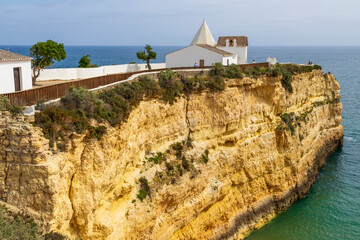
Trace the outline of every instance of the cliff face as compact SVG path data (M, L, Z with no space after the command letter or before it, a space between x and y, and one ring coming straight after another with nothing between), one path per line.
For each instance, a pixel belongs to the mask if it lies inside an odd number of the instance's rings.
M342 143L343 133L339 85L332 74L322 75L321 71L316 70L310 73L299 74L292 79L293 94L287 93L281 85L280 78L264 77L254 79L228 80L226 90L216 93L204 92L180 98L172 106L155 99L143 101L131 114L127 122L118 128L112 128L100 141L90 140L84 135L73 135L65 153L53 152L48 149L48 140L42 137L41 131L22 119L12 120L3 112L0 134L0 196L2 200L31 214L46 224L49 229L81 239L211 239L242 238L252 229L262 225L276 214L307 193L328 156ZM148 182L150 196L141 201L137 196L144 187L138 180L144 176ZM159 163L153 159L161 155Z

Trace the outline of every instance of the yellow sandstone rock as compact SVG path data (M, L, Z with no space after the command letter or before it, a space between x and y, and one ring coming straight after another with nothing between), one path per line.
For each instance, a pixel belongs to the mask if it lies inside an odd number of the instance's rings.
M332 74L322 75L320 70L293 76L293 94L287 93L281 85L280 78L265 77L228 80L226 90L217 93L203 92L180 98L172 106L155 99L143 101L131 113L127 122L116 128L110 128L100 141L86 139L83 135L74 134L66 152L52 152L40 129L32 127L28 120L11 120L10 116L3 113L1 117L0 150L0 194L1 200L35 217L48 230L52 230L73 238L88 239L241 239L251 230L260 226L301 197L305 195L313 183L319 170L325 163L327 157L342 143L343 133L339 85ZM193 159L192 165L194 169L185 172L171 183L163 185L160 171L166 175L163 165L146 163L147 152L165 152L173 144L187 139L190 133L194 148L183 154L188 159ZM142 175L148 179L152 194L141 202L137 197L140 188L139 179ZM288 130L280 118L281 114L294 112L294 131ZM209 151L207 164L203 161L205 149Z

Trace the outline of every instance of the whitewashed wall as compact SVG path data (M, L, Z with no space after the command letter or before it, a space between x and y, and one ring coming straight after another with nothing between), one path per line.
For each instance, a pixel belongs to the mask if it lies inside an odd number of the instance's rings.
M225 51L233 53L235 56L236 54L238 58L237 60L237 64L247 64L247 47L238 47L228 46L226 47L216 47L218 48Z
M106 75L113 74L121 73L138 71L147 70L146 64L122 64L124 65L119 65L103 66L95 68L69 68L47 69L41 70L40 77L39 75L38 81L55 80L71 80L88 78ZM152 63L151 66L152 69L158 69L165 68L165 63Z
M174 52L170 53L166 55L166 68L179 67L189 67L194 66L195 62L199 66L200 59L204 59L204 66L210 66L214 63L219 62L223 63L225 66L227 63L227 59L229 59L229 64L236 63L236 60L231 57L224 57L220 54L211 51L201 47L194 45L192 45Z
M5 93L10 93L15 91L14 73L13 69L18 67L20 68L21 80L21 90L25 90L33 88L32 87L32 79L31 62L29 61L16 61L12 62L0 62L0 94Z
M237 59L237 55L233 56L235 57L223 57L222 63L224 66L233 64L237 64L238 60Z

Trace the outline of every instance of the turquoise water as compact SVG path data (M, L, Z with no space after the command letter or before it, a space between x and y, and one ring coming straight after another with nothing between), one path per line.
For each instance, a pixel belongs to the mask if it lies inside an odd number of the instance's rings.
M279 215L268 224L250 235L246 240L265 239L271 240L292 239L296 240L317 239L338 239L345 240L360 239L360 47L250 47L248 49L248 57L249 61L263 62L268 56L275 57L281 62L307 63L309 60L322 66L324 72L332 72L340 83L343 107L343 124L345 131L344 146L336 151L328 160L308 196L295 203L285 212ZM131 62L141 62L136 57L136 52L142 49L142 46L120 47L92 47L70 46L66 47L67 59L54 65L54 67L76 67L81 56L88 54L92 55L93 63L100 65L123 64ZM152 62L164 62L166 53L173 51L182 47L154 46L154 50L158 52L158 59ZM29 46L0 46L1 49L7 49L21 54L28 55Z
M300 62L306 60L305 56L313 61L322 65L325 71L331 71L340 83L343 107L343 124L345 131L344 146L340 148L328 159L327 163L319 175L308 196L295 203L286 211L278 216L262 228L252 233L246 240L256 240L265 239L269 240L288 239L300 240L309 239L336 239L347 240L360 239L360 121L360 47L332 48L313 48L282 48L284 57L293 62Z

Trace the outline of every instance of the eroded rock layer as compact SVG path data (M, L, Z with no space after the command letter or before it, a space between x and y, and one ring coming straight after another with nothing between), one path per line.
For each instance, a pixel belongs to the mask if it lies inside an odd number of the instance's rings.
M21 117L13 119L4 111L1 118L0 143L0 199L32 215L48 228L73 238L92 239L241 239L251 230L262 225L276 214L307 193L328 156L343 142L343 128L340 124L342 108L339 95L340 87L333 75L329 74L322 75L321 71L316 70L310 73L299 74L292 79L293 94L287 93L281 85L280 78L265 77L227 80L224 92L204 92L181 97L172 105L153 99L142 101L136 109L132 111L127 122L116 128L110 128L100 141L86 139L86 135L73 135L65 152L50 151L47 140L43 137L40 129L34 127ZM147 180L149 189L146 196L139 195L144 187L139 180L142 176Z

